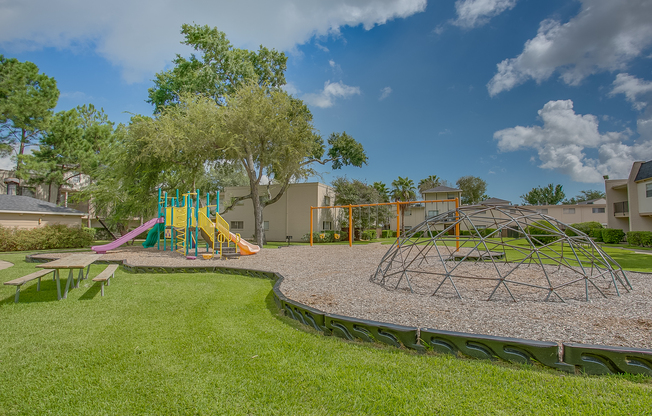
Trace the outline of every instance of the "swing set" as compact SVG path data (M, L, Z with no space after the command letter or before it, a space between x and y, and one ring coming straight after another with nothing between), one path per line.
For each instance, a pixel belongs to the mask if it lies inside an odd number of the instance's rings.
M363 204L334 206L310 207L310 245L313 246L313 210L331 209L336 208L348 209L348 215L349 233L348 231L349 246L353 246L353 235L354 231L353 220L353 208L369 207L369 211L370 223L371 221L371 207L375 206L377 210L376 215L376 220L378 217L378 207L396 205L396 218L397 240L400 236L400 208L402 205L434 203L451 202L455 202L456 221L459 217L459 201L458 197L453 199L432 200L414 201L399 201L384 203ZM455 224L455 235L458 241L457 244L459 249L459 234L460 236L459 224ZM360 220L362 217L362 213L360 210Z

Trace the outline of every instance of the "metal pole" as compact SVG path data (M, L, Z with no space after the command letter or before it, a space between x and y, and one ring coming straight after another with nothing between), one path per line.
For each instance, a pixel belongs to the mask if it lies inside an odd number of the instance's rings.
M460 233L459 226L459 199L455 198L456 221L455 229L456 241L456 252L460 251L459 250L459 231Z
M352 205L349 205L349 243L350 247L352 246L353 238L353 231L352 212Z
M313 244L313 208L311 205L310 210L310 245L312 248Z
M198 188L196 191L196 196L195 217L195 222L196 220L195 227L195 257L197 257L198 253L198 244L199 222L199 204L200 192Z
M400 236L400 205L399 201L396 201L397 211L397 241Z

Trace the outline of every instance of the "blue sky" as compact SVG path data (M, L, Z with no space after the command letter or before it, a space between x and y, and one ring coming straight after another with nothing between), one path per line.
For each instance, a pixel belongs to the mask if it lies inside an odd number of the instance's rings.
M460 176L473 175L488 181L488 195L520 203L520 196L536 186L562 183L568 198L586 189L603 189L602 176L625 177L634 160L652 160L652 15L650 0L583 0L579 1L499 0L430 1L422 0L282 0L212 1L161 2L153 0L107 2L72 0L64 1L26 0L0 3L0 54L36 63L42 72L56 79L61 93L57 111L88 103L104 108L113 122L127 122L131 113L151 114L153 108L145 101L155 73L167 68L177 52L186 56L191 52L179 43L181 23L208 24L224 31L235 46L256 49L259 44L285 51L288 55L287 90L310 105L316 127L325 138L332 132L346 131L364 145L370 160L366 167L324 172L321 180L327 183L338 176L390 183L400 175L417 181L432 174L454 183Z

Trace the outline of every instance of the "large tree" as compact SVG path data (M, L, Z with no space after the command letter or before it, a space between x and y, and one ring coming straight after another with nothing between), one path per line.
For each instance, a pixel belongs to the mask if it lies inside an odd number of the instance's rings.
M458 189L462 190L461 203L467 205L477 204L487 198L486 192L487 184L483 179L473 176L463 176L456 183Z
M373 185L369 185L362 181L356 179L350 180L345 177L340 177L333 180L331 184L335 191L335 205L349 205L372 204L388 202L386 194L382 194L377 186L378 182ZM359 215L354 214L353 217L355 227L365 229L373 227L383 227L392 217L392 210L387 206L381 206L374 208L357 208ZM340 219L348 221L348 211ZM388 190L384 189L385 193Z
M47 127L54 108L58 102L59 92L54 79L40 73L38 67L30 62L21 62L13 58L8 59L0 54L0 157L5 157L14 153L18 156L24 155L26 147L36 144ZM17 167L21 164L19 160Z
M362 145L344 132L331 134L326 145L321 137L314 130L311 113L301 101L293 98L283 91L260 86L255 82L249 81L241 86L233 95L228 97L226 104L221 110L222 116L222 136L225 140L225 158L241 163L249 179L250 194L240 197L234 198L229 209L242 199L252 199L255 221L255 236L258 245L262 245L264 240L263 223L263 209L281 198L291 183L314 174L314 163L324 164L331 163L334 170L346 165L361 166L366 163L367 158ZM267 177L272 183L280 185L275 195L270 195L269 186L267 195L260 195L259 186L263 177Z
M94 173L98 166L100 152L107 146L112 138L114 127L102 109L97 110L92 104L57 113L52 119L40 142L39 149L18 158L24 163L18 173L19 177L26 180L28 184L49 185L50 193L53 185L57 190L57 204L61 203L61 189L63 185L69 184L73 178L78 178L83 174L93 178Z
M179 103L179 97L184 93L197 93L212 98L217 105L225 104L227 96L234 93L237 88L247 81L254 81L260 85L276 88L285 84L284 74L287 58L284 53L261 46L257 52L244 49L234 48L224 33L215 28L206 26L183 24L181 32L186 38L182 43L193 47L195 51L200 52L200 56L193 54L187 59L177 54L173 62L174 68L156 74L155 86L149 89L149 102L155 106L155 112L159 112L166 106Z
M398 178L392 182L392 188L391 192L392 198L396 201L406 202L415 200L416 196L416 189L413 181L406 177L404 178L399 176ZM405 230L405 210L406 206L403 204L400 205L401 223L401 234L404 234Z
M527 193L520 196L524 204L531 205L558 205L565 197L565 193L563 192L562 185L556 185L550 184L545 187L537 187L532 189Z
M606 196L605 192L597 190L583 190L576 196L569 199L566 199L561 203L566 205L571 204L576 204L582 202L605 198Z

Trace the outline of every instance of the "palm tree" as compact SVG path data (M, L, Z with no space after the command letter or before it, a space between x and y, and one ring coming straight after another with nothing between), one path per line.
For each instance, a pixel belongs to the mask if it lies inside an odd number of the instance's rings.
M399 176L398 179L392 182L392 198L396 201L407 202L415 199L416 195L414 182L407 177L403 178ZM401 221L401 233L404 233L405 221L404 223L405 211L405 205L400 205Z
M419 181L419 187L418 185L419 193L423 195L423 191L442 185L442 183L441 178L440 178L436 175L431 175Z

